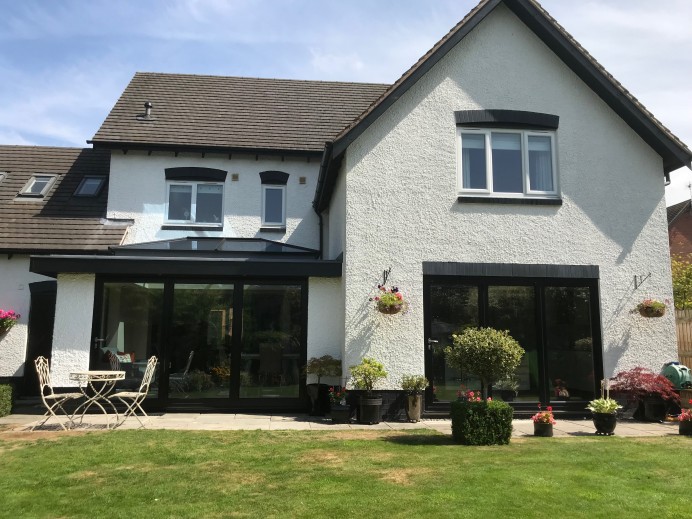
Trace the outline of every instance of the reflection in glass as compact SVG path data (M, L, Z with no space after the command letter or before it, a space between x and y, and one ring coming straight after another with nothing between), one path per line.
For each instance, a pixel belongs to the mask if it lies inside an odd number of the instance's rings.
M535 401L539 400L540 381L539 376L539 354L537 342L535 310L535 288L531 286L489 286L488 291L488 301L487 326L502 330L508 330L510 334L526 352L523 357L520 365L515 374L519 381L519 400L525 399Z
M161 358L161 328L163 289L163 284L155 283L142 283L117 282L104 284L100 333L92 351L90 369L101 370L117 369L126 372L126 379L118 383L116 388L131 390L139 388L146 367L147 359L153 355ZM147 398L154 398L158 396L158 381L159 369L157 369Z
M479 319L478 304L478 288L474 286L452 285L431 285L430 290L431 332L430 339L438 342L431 342L432 360L432 382L435 401L451 401L456 399L456 394L462 384L469 388L480 388L476 381L466 376L462 378L462 373L446 364L444 349L451 344L451 335L462 332L465 328L478 326Z
M215 284L175 284L174 293L173 319L171 326L169 392L169 398L229 398L231 368L230 361L233 315L233 285Z
M545 318L547 350L546 356L548 379L550 386L550 398L555 401L575 399L588 400L594 398L595 387L590 302L590 291L588 287L545 287Z
M302 331L302 316L301 287L297 285L245 285L243 296L243 329L240 374L240 398L298 398L300 376L299 369Z
M491 136L492 144L493 191L498 192L519 193L523 192L522 154L521 147L521 135L517 133L499 133L493 132Z

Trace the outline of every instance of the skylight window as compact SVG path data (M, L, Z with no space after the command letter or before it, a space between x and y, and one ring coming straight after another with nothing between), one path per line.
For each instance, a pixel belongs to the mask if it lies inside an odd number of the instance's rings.
M101 176L85 176L82 180L74 193L74 196L81 197L95 197L99 195L105 183L105 177Z
M22 190L20 191L19 196L24 197L42 198L46 195L56 180L56 175L52 175L34 174L29 180Z

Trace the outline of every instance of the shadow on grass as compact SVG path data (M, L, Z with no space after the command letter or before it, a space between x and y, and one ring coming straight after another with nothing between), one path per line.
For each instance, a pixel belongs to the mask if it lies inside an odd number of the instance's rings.
M396 435L388 435L382 438L383 441L403 445L424 445L429 446L438 445L436 446L456 445L451 436L450 435L436 434L398 434Z

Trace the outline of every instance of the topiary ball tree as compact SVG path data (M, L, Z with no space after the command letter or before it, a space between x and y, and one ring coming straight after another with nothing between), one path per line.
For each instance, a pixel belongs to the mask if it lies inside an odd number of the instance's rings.
M510 336L508 331L502 331L491 328L468 328L461 333L452 335L453 343L445 349L447 363L453 367L474 374L481 380L484 400L488 395L488 386L494 382L512 376L519 365L525 352L518 342Z

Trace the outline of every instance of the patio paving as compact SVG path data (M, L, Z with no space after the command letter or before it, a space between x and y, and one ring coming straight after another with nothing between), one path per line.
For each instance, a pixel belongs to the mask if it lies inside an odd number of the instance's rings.
M451 434L451 421L447 419L424 419L419 423L399 422L384 422L374 425L364 425L353 422L349 424L333 424L330 419L305 415L256 414L167 413L151 414L146 429L203 430L311 430L317 431L358 429L381 430L431 429L444 434ZM622 437L636 437L678 435L678 423L648 423L628 421L619 421L616 430L616 435ZM559 420L554 427L554 437L595 436L595 430L591 419L575 420ZM13 414L0 419L0 429L7 431L28 431L38 420L36 414ZM106 416L94 414L85 416L83 424L78 426L78 430L105 429ZM513 420L513 437L533 436L533 422L527 419ZM34 432L61 430L58 422L52 418L44 426L37 428ZM141 426L136 419L130 418L117 429L136 429Z

